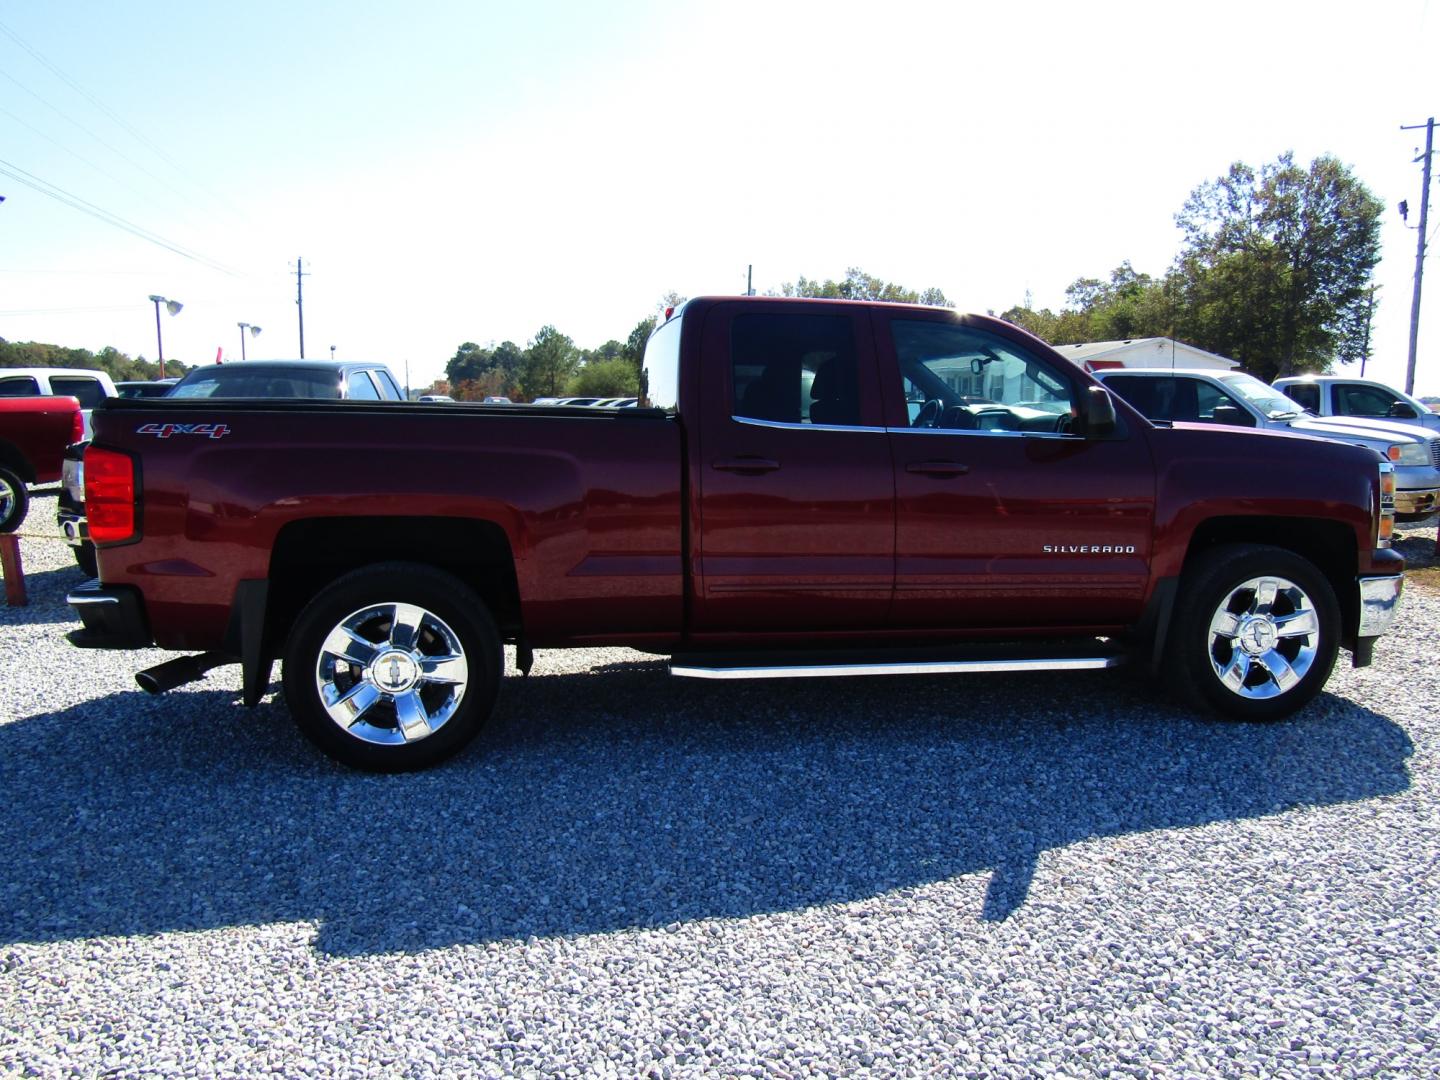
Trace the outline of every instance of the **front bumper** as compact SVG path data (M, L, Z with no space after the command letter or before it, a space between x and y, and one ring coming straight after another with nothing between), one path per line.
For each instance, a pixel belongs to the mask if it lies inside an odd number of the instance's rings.
M93 580L67 593L66 601L74 609L82 624L82 628L69 633L67 637L71 644L81 648L112 649L132 649L148 647L153 641L146 617L143 598L137 589L127 586L107 586Z
M1440 489L1434 488L1397 490L1395 496L1395 508L1397 513L1406 514L1429 514L1434 512L1440 504Z

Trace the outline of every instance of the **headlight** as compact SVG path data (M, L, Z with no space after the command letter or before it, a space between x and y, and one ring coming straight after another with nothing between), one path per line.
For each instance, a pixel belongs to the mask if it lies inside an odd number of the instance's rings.
M1402 465L1427 465L1431 463L1431 456L1427 445L1417 442L1403 444L1396 444L1391 446L1387 455L1390 460Z

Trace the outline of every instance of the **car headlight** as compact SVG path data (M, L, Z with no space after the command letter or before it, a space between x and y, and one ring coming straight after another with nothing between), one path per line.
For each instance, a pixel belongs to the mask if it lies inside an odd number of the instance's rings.
M1430 453L1427 445L1417 442L1402 444L1396 444L1391 446L1387 455L1390 460L1402 465L1428 465L1431 461Z

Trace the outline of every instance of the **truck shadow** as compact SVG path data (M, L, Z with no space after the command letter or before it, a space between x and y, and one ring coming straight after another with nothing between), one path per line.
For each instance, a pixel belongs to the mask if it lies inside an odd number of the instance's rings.
M1106 675L697 684L667 678L657 663L509 681L495 723L461 759L417 776L369 776L334 767L299 738L280 704L243 711L228 692L198 688L157 699L121 694L0 726L0 785L11 809L9 838L0 867L0 943L36 942L286 921L315 921L318 948L338 955L406 951L503 939L605 932L713 917L738 917L860 899L963 875L990 872L980 919L1005 919L1024 904L1039 855L1086 839L1261 816L1300 806L1344 803L1405 791L1412 744L1396 723L1342 699L1324 695L1298 719L1275 725L1223 725L1162 707Z

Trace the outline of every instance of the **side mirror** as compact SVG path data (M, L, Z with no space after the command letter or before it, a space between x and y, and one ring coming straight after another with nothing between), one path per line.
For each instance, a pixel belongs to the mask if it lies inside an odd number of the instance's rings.
M1100 386L1087 387L1087 393L1083 404L1084 434L1085 438L1101 438L1114 434L1117 424L1116 412L1113 401L1108 391Z
M1418 414L1413 407L1402 401L1396 400L1391 406L1387 414L1390 418L1409 419L1414 419L1418 418Z

